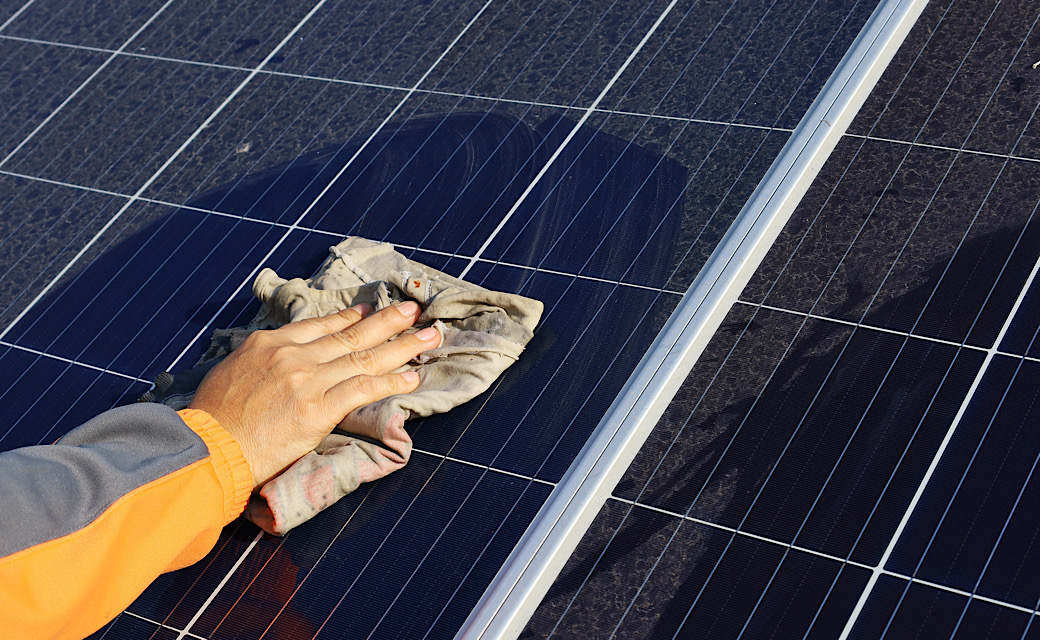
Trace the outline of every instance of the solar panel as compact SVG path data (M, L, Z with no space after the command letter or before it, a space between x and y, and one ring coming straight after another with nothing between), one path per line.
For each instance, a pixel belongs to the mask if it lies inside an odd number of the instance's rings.
M21 248L8 254L0 358L7 381L1 447L47 442L100 410L135 398L158 371L185 366L200 354L213 328L240 324L256 312L247 287L261 265L301 276L314 271L328 246L347 233L392 241L411 257L492 288L522 293L547 302L547 316L524 357L488 393L455 411L410 425L417 451L407 468L359 490L283 539L265 537L242 521L225 529L213 553L192 568L163 576L99 637L183 636L204 637L447 637L455 634L627 379L874 8L871 2L822 3L787 0L748 3L656 2L322 2L287 8L278 3L124 2L98 8L35 0L0 16L1 71L9 74L0 173L10 186L2 203ZM788 560L767 542L720 538L707 527L693 537L717 536L704 557L725 557L726 583L741 584L749 548L783 585L831 571L831 592L857 596L864 571L836 571L816 556ZM970 367L970 357L945 344L928 353L930 366ZM844 357L854 368L891 343L861 339ZM693 535L675 524L665 490L659 511L635 516L645 522L670 522L677 537ZM818 603L827 592L794 591L799 603ZM779 589L762 607L794 606ZM842 603L825 608L822 619L841 622ZM816 335L834 342L840 330L826 326ZM727 624L749 620L747 603ZM602 517L618 519L620 504L611 503ZM780 398L759 404L795 411Z
M956 2L930 6L723 325L520 637L718 637L981 638L1034 637L1040 596L1031 570L1037 519L1028 506L1039 452L1027 435L1036 424L1033 344L1038 327L1034 277L1038 262L1036 160L1032 144L1038 91L1029 50L1038 16L1035 4Z

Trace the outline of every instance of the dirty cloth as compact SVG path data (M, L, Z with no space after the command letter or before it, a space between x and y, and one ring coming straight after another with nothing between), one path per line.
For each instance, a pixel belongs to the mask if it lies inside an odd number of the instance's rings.
M424 309L412 332L433 325L441 334L440 347L425 352L399 371L414 370L421 376L418 390L363 406L349 414L316 448L266 484L251 499L244 515L270 534L281 535L317 514L363 483L378 479L405 465L411 453L411 440L404 428L405 420L444 412L480 394L517 359L530 339L544 307L541 302L521 296L487 290L405 258L387 244L350 236L330 250L330 255L312 278L285 280L267 267L258 274L252 292L263 304L255 318L245 327L215 331L208 351L193 369L179 374L160 374L154 387L141 401L162 402L176 409L186 407L205 374L255 330L274 328L296 320L326 315L364 302L376 310L412 298Z

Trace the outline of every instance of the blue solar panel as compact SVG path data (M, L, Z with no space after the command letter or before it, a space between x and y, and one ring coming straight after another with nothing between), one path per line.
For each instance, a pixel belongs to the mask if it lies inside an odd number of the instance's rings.
M266 537L242 521L225 528L213 553L195 566L162 577L99 638L174 633L206 638L287 637L453 637L627 379L873 10L875 3L765 0L748 3L664 2L322 2L290 7L272 1L234 5L181 0L80 5L36 0L0 16L0 71L12 78L0 145L5 214L21 221L9 233L21 243L5 264L1 356L8 381L0 447L50 441L93 414L136 397L158 371L187 366L201 353L213 328L242 324L256 312L248 287L261 265L289 275L310 275L340 236L354 234L395 243L408 256L488 287L543 299L547 313L525 355L493 388L469 404L410 425L417 451L407 468L355 492L284 538ZM892 513L926 463L932 422L942 422L980 364L980 354L942 342L920 343L781 311L740 307L704 364L740 363L714 397L681 394L668 415L675 432L698 407L715 406L722 414L684 428L693 448L673 448L657 475L637 464L593 533L617 541L598 565L595 544L574 559L593 574L583 593L605 594L620 607L608 612L598 598L565 605L586 577L569 572L544 606L565 617L561 626L537 615L527 635L578 635L615 625L620 636L703 637L833 635L845 622L894 523ZM927 306L936 336L993 333L992 323L948 329L950 307L892 297L869 307L896 328ZM840 319L862 315L864 299L833 294L819 310ZM845 460L879 448L908 454L906 466L881 456L861 466ZM645 459L670 446L669 430L657 430ZM831 480L805 470L844 464ZM790 288L778 285L765 304L779 306ZM835 418L845 413L872 416L868 426ZM797 390L799 380L818 385L820 397ZM956 267L973 275L988 257ZM883 505L875 516L856 506L865 501ZM732 533L746 523L761 539ZM640 590L646 566L661 567ZM1009 276L984 270L1000 288ZM735 479L731 459L746 469Z

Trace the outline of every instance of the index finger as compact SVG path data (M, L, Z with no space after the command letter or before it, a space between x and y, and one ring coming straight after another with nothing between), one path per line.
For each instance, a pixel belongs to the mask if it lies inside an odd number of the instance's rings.
M413 300L399 304L389 306L342 330L329 333L310 342L306 347L316 352L318 361L328 362L349 354L370 349L384 343L411 326L416 322L422 310Z
M349 328L364 318L371 310L371 306L363 303L328 315L296 321L280 327L277 331L292 341L299 344L311 342L323 337Z

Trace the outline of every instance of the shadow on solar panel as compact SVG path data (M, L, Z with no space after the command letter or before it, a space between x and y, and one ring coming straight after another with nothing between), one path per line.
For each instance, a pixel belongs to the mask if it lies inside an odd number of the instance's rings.
M248 286L258 265L271 266L286 276L308 276L342 235L355 234L417 248L411 256L457 274L466 261L453 257L471 236L480 242L514 204L571 127L560 117L529 125L511 116L492 112L422 118L376 136L364 147L359 139L247 175L176 208L156 202L136 202L96 246L95 255L34 309L11 335L17 342L146 379L166 369L185 369L203 352L212 328L240 325L257 311ZM575 455L665 319L677 296L600 279L535 269L549 252L578 256L576 264L631 263L640 254L654 257L645 263L667 275L685 251L674 242L680 231L688 170L678 162L593 129L579 131L580 144L570 145L515 213L524 228L508 239L521 265L482 262L469 276L491 288L516 291L545 300L549 308L533 343L499 386L464 406L409 427L423 430L422 447L476 462L555 481ZM290 554L290 568L251 578L248 569L222 589L221 598L265 594L269 616L244 616L265 628L292 590L272 588L294 574L304 596L315 602L329 596L326 578L305 579L328 548L332 556L354 528L342 524L382 519L384 499L371 498L360 512L336 508L290 534L319 552ZM149 619L166 620L195 594L215 587L223 557L238 558L231 545L196 566L161 579L132 608ZM421 491L435 502L459 493L426 462L415 460L403 471L377 484L410 497ZM468 574L462 565L435 571L427 593L434 617ZM493 522L470 530L476 553L483 547L480 535L499 536ZM507 553L526 521L502 530L513 539L496 542L497 552ZM240 524L221 543L251 538ZM405 473L434 474L439 482L413 482ZM303 218L299 228L271 223L285 216ZM610 308L631 309L623 318L600 312L611 299ZM484 586L468 585L464 592L475 601ZM451 601L464 617L473 602ZM312 603L313 623L322 624L321 606ZM260 558L281 541L261 542ZM415 546L435 545L435 531ZM539 503L516 512L530 518ZM481 435L457 447L468 431ZM495 569L478 574L486 583ZM446 617L439 624L462 624ZM484 562L502 562L489 554Z

